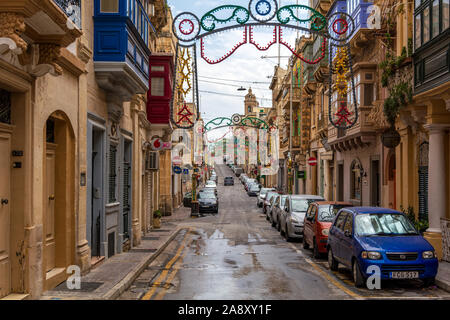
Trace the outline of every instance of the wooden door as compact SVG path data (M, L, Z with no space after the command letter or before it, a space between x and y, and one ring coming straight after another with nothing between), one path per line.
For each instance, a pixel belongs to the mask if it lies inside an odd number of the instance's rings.
M10 132L3 131L0 126L0 175L1 179L0 186L0 299L10 293L11 283L10 243L10 183L10 176L11 162L10 158L11 150L10 143L11 145L11 136Z
M56 265L55 260L56 248L55 225L55 180L56 158L56 144L47 143L45 170L46 188L44 196L45 210L45 260L46 272L54 269Z

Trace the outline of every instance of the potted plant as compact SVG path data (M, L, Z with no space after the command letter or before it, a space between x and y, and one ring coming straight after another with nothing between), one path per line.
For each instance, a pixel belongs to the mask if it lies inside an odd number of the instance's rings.
M161 227L161 223L162 213L160 210L155 210L153 214L153 226L155 229L159 229Z

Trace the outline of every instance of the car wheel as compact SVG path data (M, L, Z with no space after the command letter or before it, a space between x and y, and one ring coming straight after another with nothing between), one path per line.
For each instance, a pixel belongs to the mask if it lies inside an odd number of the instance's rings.
M357 262L357 260L354 260L352 269L353 275L353 279L356 287L360 288L364 286L365 284L365 280L360 270L359 265Z
M289 242L293 239L290 237L289 236L288 227L286 223L286 225L285 238L287 242Z
M305 237L303 237L303 248L305 249L309 249L309 245L308 242L307 242Z
M320 258L320 255L316 239L314 237L313 240L313 257L317 259Z
M423 279L423 281L424 287L428 287L434 285L435 283L435 278L433 277L434 278L429 278Z
M274 220L273 219L272 214L270 214L270 218L271 226L275 228L276 228L276 224Z
M338 269L338 261L334 258L331 247L330 249L329 247L328 252L328 263L330 270L335 271L339 270Z
M276 223L277 230L280 232L281 232L281 225L279 221Z

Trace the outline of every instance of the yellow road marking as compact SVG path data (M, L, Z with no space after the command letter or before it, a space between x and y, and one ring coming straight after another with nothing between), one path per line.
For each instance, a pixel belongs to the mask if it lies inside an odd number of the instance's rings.
M185 251L175 265L172 272L169 275L165 281L167 283L172 283L170 282L174 279L180 268L180 266L187 252L188 251ZM160 293L158 293L154 299L155 300L162 300L164 296L165 296L169 289L170 288L165 287ZM187 246L193 241L191 240Z
M334 285L352 297L359 300L363 299L363 297L356 293L350 290L340 283L334 279L327 273L324 271L317 265L312 261L310 259L306 258L305 260L315 269L331 282Z
M189 234L190 234L191 228L188 228L188 229L182 241L182 243L177 251L175 255L166 265L164 269L165 269L160 275L154 283L152 289L147 292L142 298L142 300L150 300L153 295L161 283L166 277L169 272L169 271L172 266L178 259L186 245L186 241Z

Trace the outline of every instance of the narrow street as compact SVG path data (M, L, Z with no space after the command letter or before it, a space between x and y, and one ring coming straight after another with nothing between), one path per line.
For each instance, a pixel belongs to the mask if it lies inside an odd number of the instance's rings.
M226 165L216 166L216 171L219 177L219 214L201 217L178 222L182 230L160 255L145 270L119 299L168 300L196 300L200 299L217 300L244 300L273 299L280 300L327 299L450 299L450 294L435 287L423 288L421 281L403 281L382 283L382 290L355 289L349 271L342 269L334 273L329 270L326 259L313 259L311 251L303 249L300 242L288 243L266 220L261 209L256 206L256 198L248 197L241 183L236 178L234 186L223 186L223 177L234 175Z

